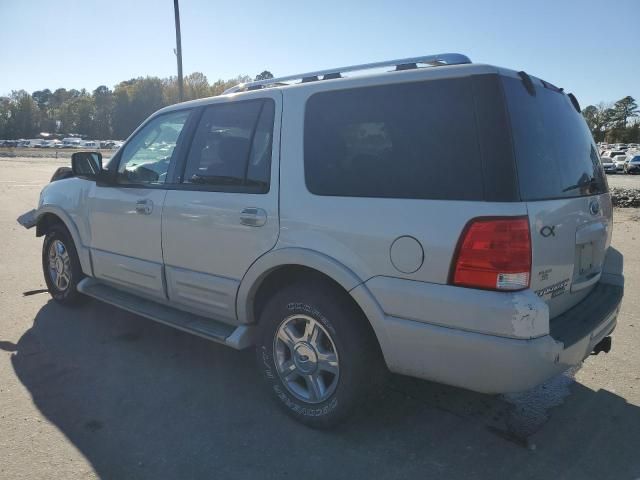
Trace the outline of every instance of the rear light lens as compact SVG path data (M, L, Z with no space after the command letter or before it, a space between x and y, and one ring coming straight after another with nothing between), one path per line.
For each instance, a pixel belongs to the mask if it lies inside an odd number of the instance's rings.
M529 286L531 267L531 244L528 217L503 217L501 218L481 218L473 220L466 227L459 242L453 268L452 283L455 285L474 288L511 291L524 289Z

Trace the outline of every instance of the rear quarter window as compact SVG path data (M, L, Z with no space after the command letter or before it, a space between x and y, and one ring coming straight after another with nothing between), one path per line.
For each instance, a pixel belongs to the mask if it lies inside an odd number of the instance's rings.
M308 99L305 112L304 143L305 183L311 192L318 195L459 200L483 200L482 164L479 149L471 80L466 78L436 80L316 93Z

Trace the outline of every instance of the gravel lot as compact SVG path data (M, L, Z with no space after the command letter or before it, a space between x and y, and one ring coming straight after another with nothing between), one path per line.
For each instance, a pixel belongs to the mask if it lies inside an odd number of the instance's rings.
M68 160L0 158L0 266L0 479L171 478L400 478L494 478L640 479L640 298L636 293L640 287L640 209L616 209L614 225L614 246L624 254L627 291L610 354L590 357L580 369L559 376L531 392L512 396L487 396L396 375L381 395L362 408L351 423L334 432L313 431L296 424L279 411L261 390L250 351L237 352L94 301L73 310L52 303L44 290L40 261L41 240L15 223L16 216L35 206L39 192L58 165L68 165ZM640 182L640 177L619 176L609 176L609 183Z
M614 174L608 174L607 177L608 183L611 188L631 188L640 189L640 175Z

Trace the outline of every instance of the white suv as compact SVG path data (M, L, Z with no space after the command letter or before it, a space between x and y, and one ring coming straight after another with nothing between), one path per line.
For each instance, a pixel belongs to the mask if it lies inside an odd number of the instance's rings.
M274 398L294 417L312 426L325 427L344 419L389 370L487 393L526 390L598 351L608 351L623 293L622 256L611 248L612 204L596 147L572 95L525 73L472 63L462 54L446 54L321 71L237 86L225 95L166 107L145 120L104 167L99 153L79 152L72 157L73 177L65 170L42 191L38 207L18 220L45 237L42 260L45 278L53 299L70 304L88 295L174 327L237 348L256 347L258 365ZM378 72L346 78L345 73L372 68Z

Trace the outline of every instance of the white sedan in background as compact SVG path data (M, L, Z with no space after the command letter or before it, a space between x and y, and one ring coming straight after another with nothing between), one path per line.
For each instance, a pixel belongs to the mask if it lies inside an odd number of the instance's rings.
M625 154L623 155L617 155L613 156L612 160L615 164L617 172L618 171L624 171L625 164L627 163L628 159L627 155Z

